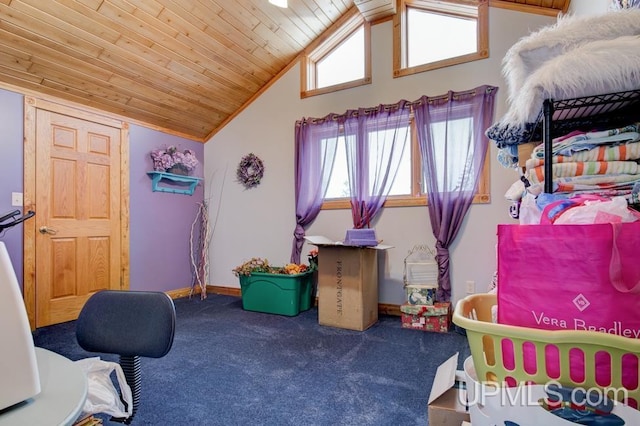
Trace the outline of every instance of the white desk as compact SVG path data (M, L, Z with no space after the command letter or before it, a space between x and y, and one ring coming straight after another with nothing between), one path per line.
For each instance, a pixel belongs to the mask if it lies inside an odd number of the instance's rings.
M81 413L87 394L87 379L85 373L72 361L60 355L42 348L35 348L41 386L41 393L0 413L0 426L11 426L34 425L45 426L72 425Z

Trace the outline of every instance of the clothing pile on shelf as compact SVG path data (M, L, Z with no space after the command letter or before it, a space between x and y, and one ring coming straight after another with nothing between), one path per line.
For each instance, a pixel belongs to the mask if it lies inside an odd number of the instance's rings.
M638 204L640 193L640 123L634 123L624 127L599 131L586 132L577 130L553 140L551 156L552 162L552 182L553 192L548 194L542 191L545 180L545 156L543 143L533 149L530 158L526 159L522 178L508 191L507 198L518 205L516 212L521 224L542 223L591 223L617 221L625 222L638 220L638 215L627 207ZM600 211L600 219L596 220L595 215ZM575 211L569 211L577 207L581 208ZM605 213L613 216L605 217Z
M624 192L640 180L640 166L637 161L640 157L640 123L635 123L623 128L611 129L600 131L587 132L576 130L564 136L554 139L552 147L553 176L554 192L559 192L619 190ZM533 151L531 158L526 160L525 174L532 185L540 185L544 180L544 145L538 145Z
M509 213L522 224L539 223L555 223L566 211L594 203L610 202L620 196L632 207L639 203L640 183L640 73L637 65L640 61L640 9L626 9L588 17L562 16L556 23L524 37L509 49L503 60L503 72L508 88L508 112L485 133L499 148L498 162L519 172L518 179L504 196L512 203ZM606 220L607 205L602 205L599 221L622 221L614 216ZM530 154L522 147L541 141ZM625 219L638 220L633 213Z

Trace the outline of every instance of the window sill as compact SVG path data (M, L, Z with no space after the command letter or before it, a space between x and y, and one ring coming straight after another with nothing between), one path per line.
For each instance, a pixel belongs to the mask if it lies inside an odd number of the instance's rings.
M367 84L371 84L372 81L370 77L362 79L331 86L316 89L312 89L301 91L300 97L303 99L309 97L330 93L346 89L362 86Z
M427 201L426 196L420 197L388 197L382 208L404 207L427 206ZM352 208L348 199L334 199L336 200L325 201L322 205L321 210L327 210L348 209ZM489 194L476 194L472 203L475 204L488 204L491 202L491 198Z

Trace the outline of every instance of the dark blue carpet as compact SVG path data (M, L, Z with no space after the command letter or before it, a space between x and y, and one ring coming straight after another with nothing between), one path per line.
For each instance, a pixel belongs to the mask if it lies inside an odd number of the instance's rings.
M427 400L437 366L456 352L460 353L458 367L470 354L466 337L455 332L434 333L402 329L399 316L382 316L376 324L364 332L320 326L315 307L294 317L289 317L243 311L241 298L210 294L206 300L184 298L176 300L177 324L174 344L168 355L160 359L143 358L141 364L143 385L140 405L132 425L427 425ZM40 328L34 332L35 344L74 359L100 355L106 360L117 361L117 357L84 352L75 341L75 322Z

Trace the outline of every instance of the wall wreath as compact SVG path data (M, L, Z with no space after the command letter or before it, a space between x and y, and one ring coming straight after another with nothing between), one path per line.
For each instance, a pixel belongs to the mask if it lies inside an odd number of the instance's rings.
M253 188L259 184L264 174L264 166L262 160L253 153L250 153L242 157L237 169L237 180L247 189Z

